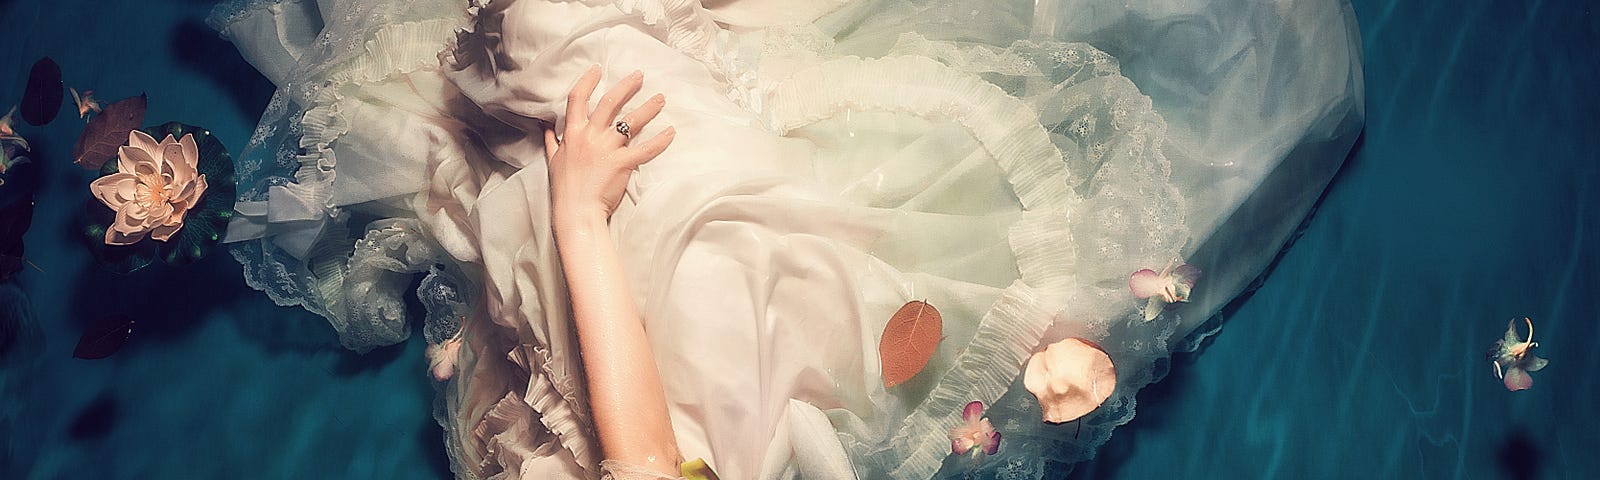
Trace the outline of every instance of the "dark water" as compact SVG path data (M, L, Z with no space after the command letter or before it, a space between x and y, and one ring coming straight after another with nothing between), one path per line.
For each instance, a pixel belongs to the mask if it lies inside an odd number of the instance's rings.
M1176 357L1170 377L1140 394L1140 415L1073 476L1084 478L1594 478L1600 474L1599 326L1592 308L1600 288L1600 155L1590 148L1600 140L1600 20L1590 2L1465 0L1456 2L1356 0L1366 54L1367 129L1362 143L1306 230L1258 292L1228 311L1223 331L1198 354ZM299 309L279 308L243 284L238 265L222 253L183 269L157 266L124 278L95 268L70 223L94 176L66 162L81 124L67 112L47 127L21 126L46 179L27 241L29 258L41 267L0 288L0 301L15 306L24 293L41 330L0 365L0 478L437 478L449 476L437 429L427 415L433 392L424 380L421 338L362 356L341 349L325 321ZM135 2L0 0L0 107L18 102L32 61L48 55L62 65L67 85L94 89L104 102L148 92L150 125L176 120L208 127L234 152L243 147L272 87L201 23L212 2L171 0ZM1514 315L1532 317L1548 368L1536 374L1532 391L1506 392L1482 356ZM137 315L138 331L121 353L102 361L73 360L71 351L88 320L110 311Z

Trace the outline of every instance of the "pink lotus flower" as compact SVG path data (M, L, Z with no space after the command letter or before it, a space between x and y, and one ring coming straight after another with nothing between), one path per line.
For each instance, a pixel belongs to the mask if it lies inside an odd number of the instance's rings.
M1531 348L1537 347L1538 343L1533 341L1533 326L1530 318L1524 318L1529 328L1528 340L1523 341L1517 331L1514 319L1509 322L1507 331L1503 339L1496 342L1487 355L1492 362L1497 378L1502 379L1506 388L1511 391L1517 391L1532 388L1532 379L1528 372L1538 371L1548 364L1547 360L1530 353Z
M1184 264L1175 268L1170 265L1159 274L1149 269L1143 269L1131 274L1129 281L1129 286L1135 296L1140 299L1150 299L1144 310L1145 321L1153 320L1165 309L1176 303L1187 302L1193 287L1200 275L1200 270L1192 265Z
M175 141L170 134L158 144L150 135L134 129L129 135L128 145L120 147L118 153L118 172L95 180L90 186L93 194L116 213L116 219L106 231L105 243L109 245L128 245L141 241L146 234L158 241L165 241L182 228L185 214L198 203L207 188L205 175L197 173L198 149L192 135L187 134Z
M964 424L952 429L949 434L952 441L952 451L958 455L964 455L971 451L981 452L978 455L991 455L997 452L1002 435L994 429L991 423L987 418L983 418L983 404L979 401L972 401L966 405L963 411Z

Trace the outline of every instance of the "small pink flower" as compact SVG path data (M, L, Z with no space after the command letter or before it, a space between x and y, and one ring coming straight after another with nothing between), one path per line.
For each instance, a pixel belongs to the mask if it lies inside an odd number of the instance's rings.
M457 362L459 357L463 339L459 332L457 335L439 344L431 344L425 349L430 365L430 372L435 381L442 382L448 381L455 375Z
M1492 362L1496 376L1503 380L1505 387L1512 392L1531 388L1533 381L1529 373L1543 368L1548 364L1547 360L1532 354L1531 349L1539 345L1533 341L1533 326L1530 318L1524 318L1529 328L1529 334L1526 341L1522 340L1517 332L1515 320L1511 320L1503 339L1497 341L1488 353L1488 357Z
M1130 276L1129 285L1132 292L1139 299L1150 299L1144 310L1145 321L1154 320L1162 310L1174 304L1188 301L1192 289L1200 275L1200 270L1192 265L1182 264L1175 268L1170 265L1159 274L1149 269L1141 269Z
M77 106L81 118L86 118L91 111L98 113L102 111L102 107L93 97L94 90L86 90L81 93L74 89L69 87L69 90Z
M994 429L991 423L987 418L983 418L983 404L979 401L972 401L966 405L963 411L964 424L956 427L950 431L953 452L958 455L964 455L971 451L981 452L977 455L991 455L997 452L1002 435Z
M145 132L134 130L130 132L128 145L118 148L118 172L95 180L89 187L95 196L118 214L106 232L105 243L109 245L128 245L140 241L147 234L154 240L165 241L182 228L185 214L198 203L207 188L206 176L197 172L198 150L192 135L186 133L180 141L169 135L159 143Z
M21 162L19 152L29 150L30 147L26 139L16 134L14 127L14 114L16 109L14 106L6 115L0 118L0 173L4 173L14 165ZM0 180L1 185L4 180Z

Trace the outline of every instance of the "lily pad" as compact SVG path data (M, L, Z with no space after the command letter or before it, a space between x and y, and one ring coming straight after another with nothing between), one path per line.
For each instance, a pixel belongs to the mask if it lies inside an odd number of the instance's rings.
M174 122L141 130L160 141L170 135L177 138L192 133L199 152L198 173L205 175L208 186L201 199L184 217L183 227L166 241L158 241L148 237L130 245L108 245L104 242L106 231L114 220L116 213L91 196L87 199L80 221L82 235L99 263L107 269L124 274L143 268L158 258L170 265L181 266L200 260L216 249L231 219L236 192L236 178L231 157L222 143L205 128ZM103 176L117 172L117 162L107 161L100 169Z
M22 100L20 111L22 118L31 125L42 126L52 121L58 114L64 100L64 88L60 66L48 57L44 57L36 62L32 67Z

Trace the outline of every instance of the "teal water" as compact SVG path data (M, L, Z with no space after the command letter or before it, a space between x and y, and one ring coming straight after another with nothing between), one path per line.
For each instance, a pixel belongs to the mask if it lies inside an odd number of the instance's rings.
M1599 141L1600 21L1589 2L1464 0L1450 3L1355 0L1366 55L1367 131L1312 220L1257 292L1227 310L1222 330L1197 353L1175 356L1169 377L1139 394L1139 417L1118 431L1096 460L1077 466L1076 478L1593 478L1600 469L1600 415L1596 415L1600 330L1590 304L1600 288L1600 156L1587 148ZM361 356L341 349L326 322L297 308L280 308L243 284L237 263L221 253L183 269L155 266L125 278L94 267L71 222L93 176L66 161L81 124L66 112L47 127L21 126L44 177L27 252L39 267L0 287L0 303L30 308L39 331L0 362L0 478L441 478L449 475L438 428L428 416L433 391L424 378L421 338ZM149 93L148 125L176 120L208 127L235 153L244 145L272 88L202 23L211 1L0 0L0 107L18 101L31 63L47 55L62 65L67 85L95 89L102 101ZM1482 356L1514 315L1533 317L1548 368L1536 374L1532 391L1506 392ZM115 357L91 361L70 358L79 334L90 319L106 312L138 313L137 333Z

